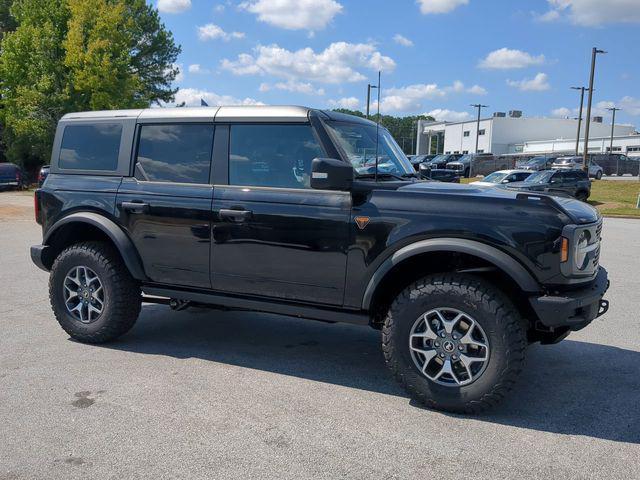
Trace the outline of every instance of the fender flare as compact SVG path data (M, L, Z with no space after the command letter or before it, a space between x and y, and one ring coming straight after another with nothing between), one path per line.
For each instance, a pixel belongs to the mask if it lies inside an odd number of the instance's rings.
M145 281L147 279L142 262L133 243L121 228L114 222L105 216L91 212L76 212L64 217L56 222L47 232L43 240L43 245L48 245L50 241L54 236L64 226L73 223L87 224L97 228L107 235L114 244L121 256L132 277L140 281Z
M408 245L395 252L380 265L371 277L365 291L362 302L362 309L366 310L370 309L375 291L386 275L390 271L397 265L408 258L424 253L435 252L453 252L469 254L483 259L491 263L511 277L524 292L536 292L540 290L539 284L536 280L525 268L521 263L506 253L492 246L473 240L454 238L436 238L419 241Z

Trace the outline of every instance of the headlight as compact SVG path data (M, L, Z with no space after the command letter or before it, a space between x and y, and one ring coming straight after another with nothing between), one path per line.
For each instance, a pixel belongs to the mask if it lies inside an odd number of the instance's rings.
M587 266L587 254L591 249L589 246L589 242L591 238L591 233L587 230L583 230L579 235L575 245L574 252L574 259L575 265L578 270L584 270Z

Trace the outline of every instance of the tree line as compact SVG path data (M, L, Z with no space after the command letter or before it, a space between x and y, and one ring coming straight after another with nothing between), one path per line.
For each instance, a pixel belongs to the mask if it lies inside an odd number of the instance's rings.
M171 102L176 92L172 85L178 72L175 63L180 51L172 36L162 23L157 10L143 0L0 0L0 160L11 160L31 172L43 163L48 163L56 125L61 116L72 111L130 108L144 108L155 102Z

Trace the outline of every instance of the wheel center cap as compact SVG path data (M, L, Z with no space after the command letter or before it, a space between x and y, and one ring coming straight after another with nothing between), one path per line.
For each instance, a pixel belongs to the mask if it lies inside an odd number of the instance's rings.
M455 349L455 345L450 341L445 341L443 344L443 349L447 352L453 352Z

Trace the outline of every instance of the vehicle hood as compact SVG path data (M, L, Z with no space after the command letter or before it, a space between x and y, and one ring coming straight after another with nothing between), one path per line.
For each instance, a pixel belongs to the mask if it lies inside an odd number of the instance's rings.
M488 188L484 186L480 186L451 183L433 182L417 182L398 188L402 192L451 195L463 197L469 197L470 202L474 198L481 197L485 199L492 198L498 201L522 201L524 191L510 188L512 185L521 184L525 182L516 182L509 184L509 188L502 187ZM570 197L565 197L538 192L531 192L534 198L543 199L549 202L551 208L555 208L563 212L574 222L578 224L592 223L597 221L600 217L596 209L585 203Z

